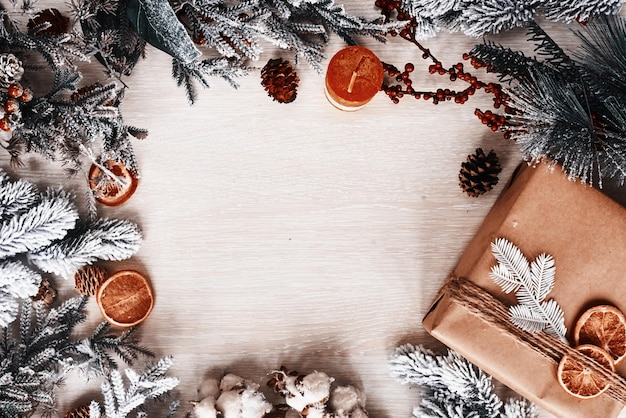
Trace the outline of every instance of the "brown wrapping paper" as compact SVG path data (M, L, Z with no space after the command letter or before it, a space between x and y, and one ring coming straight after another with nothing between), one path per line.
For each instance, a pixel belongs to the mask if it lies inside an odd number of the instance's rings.
M544 252L553 256L556 264L555 286L549 297L554 298L564 310L569 342L573 340L570 334L579 315L588 307L602 303L613 304L626 313L626 209L591 187L568 180L558 167L543 165L533 168L523 164L507 188L499 197L450 276L466 278L508 306L517 303L514 295L505 295L489 276L490 268L496 264L489 245L498 237L506 238L521 249L530 261ZM592 399L582 400L571 396L560 387L556 375L556 363L483 319L442 292L435 301L423 322L425 329L442 342L523 396L534 402L545 410L559 417L616 417L625 405L605 394ZM616 372L626 377L626 360L618 365Z

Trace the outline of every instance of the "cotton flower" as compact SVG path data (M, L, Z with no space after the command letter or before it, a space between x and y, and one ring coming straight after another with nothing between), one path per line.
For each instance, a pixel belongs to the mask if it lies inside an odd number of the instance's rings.
M341 386L335 388L332 393L330 401L330 407L335 413L335 418L363 418L367 417L367 413L365 409L366 396L360 391L352 386Z
M266 401L265 397L259 390L259 385L244 379L234 374L228 374L223 377L218 385L217 381L213 379L209 379L205 381L199 391L199 392L206 396L200 402L195 405L194 410L195 418L215 418L219 415L223 418L261 418L272 410L272 405Z

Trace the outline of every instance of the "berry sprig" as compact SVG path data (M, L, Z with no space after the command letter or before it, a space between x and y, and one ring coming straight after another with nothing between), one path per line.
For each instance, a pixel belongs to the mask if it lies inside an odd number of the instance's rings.
M432 61L428 68L428 73L447 77L452 82L463 81L469 85L460 91L448 88L439 88L434 91L422 91L415 88L411 76L415 70L415 65L410 62L404 65L403 71L391 64L383 62L383 67L388 77L383 84L381 88L387 95L393 103L398 104L403 97L408 96L429 101L436 105L443 101L452 101L458 104L465 104L477 91L481 90L488 94L493 95L493 105L495 109L504 108L504 116L488 110L484 112L477 108L474 113L480 121L493 131L505 130L505 137L510 137L510 133L506 131L508 115L515 112L509 105L509 97L500 84L491 82L486 83L480 80L466 69L466 64L459 62L454 65L447 67L417 40L417 21L401 9L401 2L397 0L376 0L375 5L381 9L382 13L388 21L394 13L398 21L406 21L406 25L398 32L394 30L390 32L391 37L399 36L416 46L421 52L422 59ZM487 72L495 71L490 65L482 62L477 58L465 53L462 58L475 69L483 69ZM396 82L388 82L389 77Z
M0 89L0 100L2 100L2 107L0 110L0 129L7 132L11 131L16 124L21 120L21 107L23 104L31 101L33 97L33 93L29 88L25 88L18 82L13 82L5 89Z

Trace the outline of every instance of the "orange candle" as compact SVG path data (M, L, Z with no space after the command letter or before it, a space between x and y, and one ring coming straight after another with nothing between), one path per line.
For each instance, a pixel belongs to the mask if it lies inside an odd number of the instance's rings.
M384 74L382 63L374 53L366 48L358 46L349 46L336 53L329 62L326 74L325 85L326 96L333 105L342 110L353 111L361 108L372 99L381 88Z

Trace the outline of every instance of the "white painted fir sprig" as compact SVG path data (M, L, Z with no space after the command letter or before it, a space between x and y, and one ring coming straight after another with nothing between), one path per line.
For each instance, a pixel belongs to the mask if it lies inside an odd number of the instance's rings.
M530 263L519 248L509 241L503 238L497 238L491 245L492 252L498 263L491 268L490 276L501 288L503 292L507 294L514 292L519 304L509 307L510 319L514 325L526 331L533 332L539 332L543 331L558 338L564 342L568 342L565 337L566 332L563 310L554 299L545 300L553 288L555 279L555 264L554 259L551 255L543 253L538 256Z

